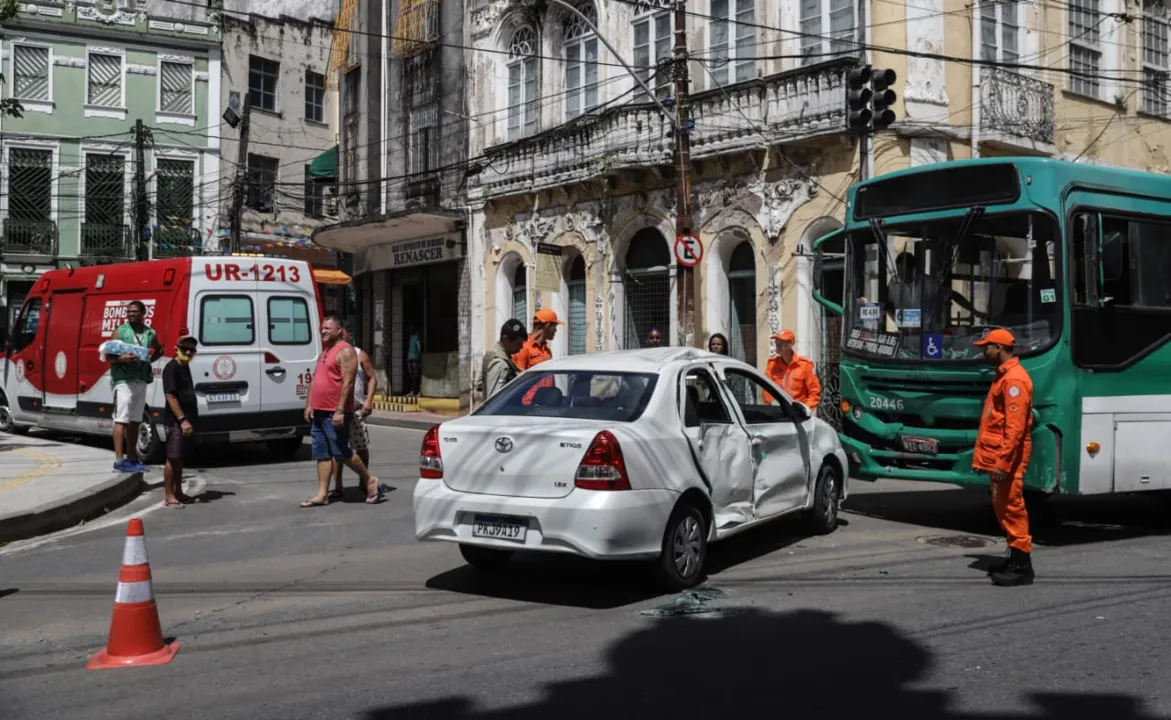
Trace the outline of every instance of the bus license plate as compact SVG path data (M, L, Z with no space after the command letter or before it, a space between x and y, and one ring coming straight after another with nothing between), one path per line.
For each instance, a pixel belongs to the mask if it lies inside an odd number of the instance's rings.
M206 398L208 403L215 403L240 402L240 396L238 392L221 392L219 393L207 393Z
M527 532L527 523L524 519L507 517L476 515L473 520L472 537L524 542Z
M927 438L915 436L902 436L902 447L906 452L919 454L934 455L938 454L938 440L934 438Z

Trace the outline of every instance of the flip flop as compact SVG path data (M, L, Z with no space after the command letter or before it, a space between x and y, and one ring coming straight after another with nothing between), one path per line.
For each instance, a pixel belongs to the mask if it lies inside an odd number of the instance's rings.
M303 501L300 505L301 508L323 507L329 503L327 502L316 502L311 499L309 500Z
M365 501L366 504L377 504L383 501L383 494L379 492L374 495L368 495Z
M177 501L168 501L164 503L164 507L171 509L181 509L185 508L185 504L183 502L175 500Z

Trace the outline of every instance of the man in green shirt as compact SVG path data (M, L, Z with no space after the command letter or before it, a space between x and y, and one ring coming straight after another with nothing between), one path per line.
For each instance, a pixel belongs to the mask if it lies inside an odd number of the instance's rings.
M115 330L112 339L150 349L150 362L142 361L133 352L119 356L107 355L106 360L111 363L111 377L115 407L114 418L114 440L115 456L114 469L120 472L144 472L150 469L137 458L137 443L140 425L144 416L147 386L153 382L152 363L163 355L163 350L154 331L145 324L145 304L136 300L127 304L127 321Z

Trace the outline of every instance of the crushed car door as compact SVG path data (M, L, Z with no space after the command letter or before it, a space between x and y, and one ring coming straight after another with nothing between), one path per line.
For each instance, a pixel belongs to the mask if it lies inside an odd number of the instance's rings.
M781 514L804 506L807 500L810 468L808 431L792 407L792 400L774 385L757 373L745 368L729 364L719 366L720 378L729 394L734 398L741 421L749 435L754 461L754 506L757 517L762 518Z
M714 524L718 532L754 520L753 501L753 467L748 433L734 418L720 391L710 365L697 363L681 373L679 405L683 431L689 442L694 462L709 484L713 508Z

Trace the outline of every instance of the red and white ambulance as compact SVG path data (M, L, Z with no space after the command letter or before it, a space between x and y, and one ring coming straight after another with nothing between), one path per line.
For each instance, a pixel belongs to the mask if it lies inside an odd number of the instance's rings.
M97 350L125 320L127 304L137 299L146 306L145 323L154 329L166 354L154 363L155 382L149 384L146 409L138 438L139 457L154 461L162 454L164 403L160 372L173 355L179 336L194 335L200 344L191 368L199 403L199 420L194 429L201 443L265 441L275 453L294 453L309 430L302 415L312 374L320 350L321 303L309 263L268 257L208 256L54 270L43 274L27 297L0 357L0 431L19 432L31 427L110 436L114 406L108 366Z

